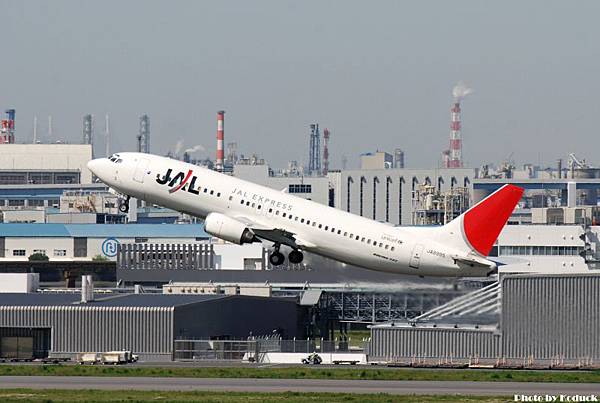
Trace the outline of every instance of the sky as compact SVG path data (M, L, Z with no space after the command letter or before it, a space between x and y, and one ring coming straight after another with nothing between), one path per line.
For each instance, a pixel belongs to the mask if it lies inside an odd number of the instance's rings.
M258 153L275 167L284 167L290 159L305 163L308 158L309 124L316 122L330 129L331 168L340 168L343 154L348 158L348 168L357 167L360 153L403 148L407 167L428 168L440 166L440 153L448 147L452 88L461 79L474 90L463 102L463 150L465 165L474 167L510 158L516 161L555 165L557 157L565 159L571 152L599 166L600 126L600 2L596 1L317 1L60 1L0 0L2 51L0 63L0 108L16 108L16 141L32 141L33 117L38 116L38 139L79 143L82 137L82 116L90 112L95 118L95 155L104 155L104 115L110 114L112 151L134 150L141 113L151 116L151 151L160 155L174 149L180 140L185 148L201 145L193 157L214 157L216 142L216 111L226 110L225 142L237 141L240 154ZM47 116L52 115L52 139L47 138Z

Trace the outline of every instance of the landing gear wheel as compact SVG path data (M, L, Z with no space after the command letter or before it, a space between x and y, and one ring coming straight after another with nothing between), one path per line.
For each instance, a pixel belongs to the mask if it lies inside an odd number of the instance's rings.
M269 262L274 266L278 266L284 263L285 259L284 255L280 252L278 251L274 251L269 257Z
M118 207L120 212L124 213L128 213L129 211L129 206L130 196L127 196L124 200L120 201L119 207Z
M289 253L288 258L290 262L290 263L297 264L301 263L303 260L303 253L298 250L293 250L293 251Z

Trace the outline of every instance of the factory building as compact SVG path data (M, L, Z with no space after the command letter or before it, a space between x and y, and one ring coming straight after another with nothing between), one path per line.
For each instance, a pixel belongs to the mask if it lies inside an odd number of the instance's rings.
M54 357L74 358L78 352L99 352L121 350L129 350L139 355L141 360L168 361L174 359L176 340L210 340L245 339L251 336L271 335L275 333L286 338L303 337L298 325L301 321L301 311L294 300L282 298L268 298L234 295L187 295L131 294L104 296L83 303L80 294L0 293L0 357L12 357L30 354L33 358Z
M0 143L0 185L52 184L92 184L92 174L87 168L87 162L92 159L92 144L26 144Z
M380 221L384 221L396 225L413 225L415 221L415 194L421 185L431 186L436 192L448 192L462 187L468 193L472 187L472 181L475 176L475 169L457 168L454 169L374 169L352 170L337 172L330 172L328 176L334 191L334 206L345 211Z
M551 362L580 363L600 360L600 346L597 341L600 330L600 319L597 314L597 307L600 303L600 274L555 274L551 275L508 275L501 278L499 287L494 285L468 300L468 296L436 309L436 314L403 323L389 323L373 326L369 360L378 361L443 360L461 359L484 360L491 362L513 361L519 363ZM497 306L498 316L489 315Z

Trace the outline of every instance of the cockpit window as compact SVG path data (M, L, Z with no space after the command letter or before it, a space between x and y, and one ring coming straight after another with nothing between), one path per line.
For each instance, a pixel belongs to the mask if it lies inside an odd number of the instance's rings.
M108 159L112 162L117 163L121 163L123 161L118 154L114 154Z

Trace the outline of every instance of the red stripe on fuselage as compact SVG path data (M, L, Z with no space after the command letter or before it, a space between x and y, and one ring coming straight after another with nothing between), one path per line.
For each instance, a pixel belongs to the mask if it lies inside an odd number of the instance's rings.
M191 176L192 174L192 170L189 170L186 176L182 182L176 187L169 190L169 193L173 193L177 191L183 187L187 182Z

